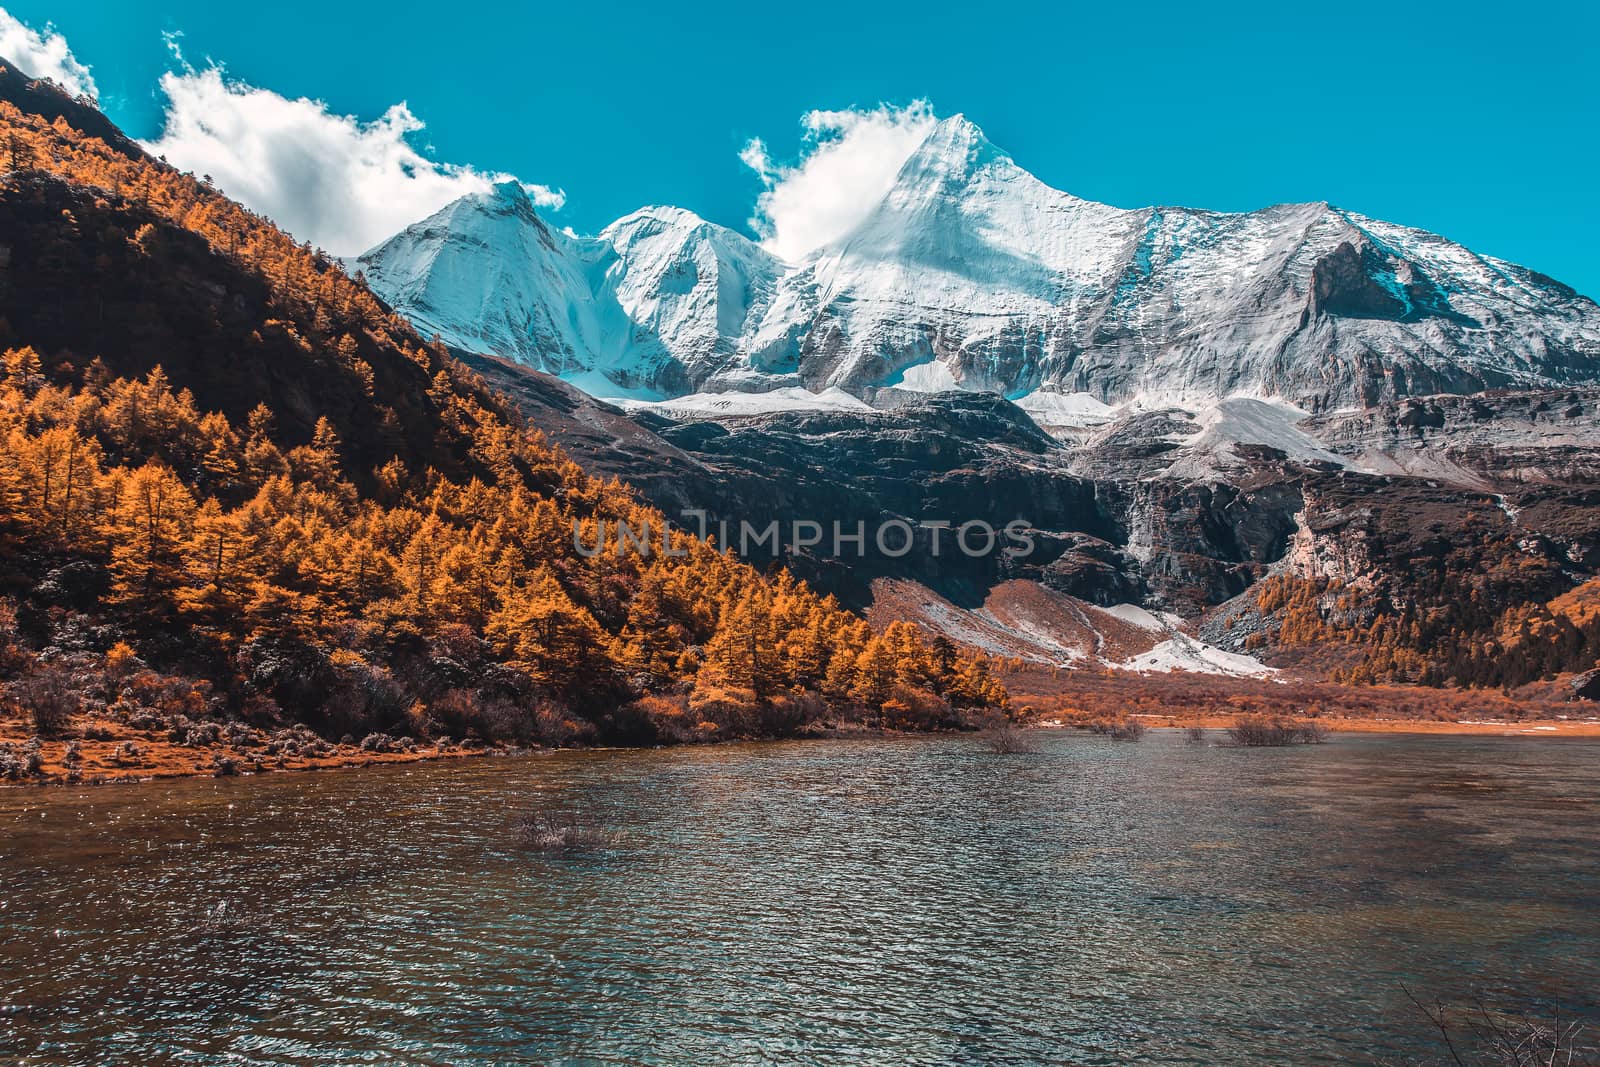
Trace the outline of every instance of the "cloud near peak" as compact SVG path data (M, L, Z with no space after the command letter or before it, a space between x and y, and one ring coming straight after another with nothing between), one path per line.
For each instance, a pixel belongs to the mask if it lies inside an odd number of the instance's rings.
M485 191L511 176L430 160L407 139L425 126L403 102L393 105L378 119L368 122L333 112L323 101L287 98L271 91L228 79L219 66L196 70L186 65L162 76L161 87L168 100L163 133L144 147L180 168L209 176L223 192L270 218L293 235L342 256L355 256L462 196ZM565 202L564 192L539 185L523 185L536 204L558 210Z
M798 160L787 165L775 162L763 140L750 139L740 152L740 160L760 176L765 187L749 222L768 250L791 263L846 234L864 219L891 188L898 172L936 123L937 117L926 99L901 107L882 105L872 109L814 110L802 116L802 142Z
M512 176L433 160L411 143L425 124L401 101L371 121L335 112L324 101L286 96L229 78L219 64L197 69L184 60L177 34L167 36L177 67L159 80L167 101L163 131L144 147L182 169L209 176L223 192L276 222L295 237L347 258L359 254L464 195L485 192ZM763 183L750 223L766 248L791 263L851 232L889 191L898 172L938 119L928 101L918 100L908 105L809 111L801 117L800 149L791 162L775 159L766 142L751 138L738 156ZM64 37L51 26L36 32L0 7L0 54L32 77L48 77L70 92L95 98L96 87L88 67L74 58ZM567 199L560 189L522 183L535 205L559 211Z
M0 58L15 64L21 72L33 78L47 78L74 96L97 97L97 90L89 68L73 56L64 37L48 23L42 32L36 31L18 20L0 7Z

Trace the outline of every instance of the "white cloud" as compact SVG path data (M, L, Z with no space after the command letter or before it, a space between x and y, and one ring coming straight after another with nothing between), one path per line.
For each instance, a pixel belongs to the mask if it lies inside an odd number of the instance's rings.
M304 98L291 100L271 91L226 79L218 66L198 71L187 66L163 76L160 84L168 99L164 131L145 147L180 168L211 177L222 191L269 218L294 235L344 257L358 254L466 194L485 191L510 177L430 160L410 144L406 137L424 127L402 101L371 123L332 112L325 103ZM563 191L524 184L535 204L557 210L566 202Z
M801 117L804 133L800 157L792 166L775 164L765 143L752 138L740 152L740 160L758 173L767 187L758 198L755 215L749 222L772 253L792 262L848 232L865 218L892 186L895 176L937 121L929 102L920 100L900 109L883 104L872 110L812 111Z
M34 31L0 7L0 58L15 64L20 71L34 78L48 78L70 93L96 98L97 90L89 69L73 56L64 37L47 24L43 33Z

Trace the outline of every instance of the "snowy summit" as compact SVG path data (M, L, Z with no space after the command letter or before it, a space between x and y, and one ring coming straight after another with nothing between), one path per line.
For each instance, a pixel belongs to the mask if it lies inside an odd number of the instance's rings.
M1600 380L1600 306L1548 277L1417 230L1369 219L1322 203L1283 205L1243 214L1171 208L1120 209L1083 200L1044 185L986 139L976 125L957 115L934 124L880 201L852 230L794 263L784 263L746 237L677 208L644 208L586 239L551 229L515 183L463 198L363 255L359 264L376 290L417 323L459 349L502 355L574 380L596 395L656 400L702 393L840 389L861 397L878 388L984 390L1020 399L1038 391L1077 398L1080 408L1134 401L1202 406L1234 395L1279 400L1310 411L1365 405L1402 396Z

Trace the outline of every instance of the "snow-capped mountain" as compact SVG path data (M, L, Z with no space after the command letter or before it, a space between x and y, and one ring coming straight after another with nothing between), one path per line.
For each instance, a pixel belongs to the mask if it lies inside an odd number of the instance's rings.
M626 217L590 239L552 231L514 184L462 199L366 254L359 262L374 288L422 326L458 348L510 357L565 376L604 396L679 396L683 393L836 387L865 397L883 386L915 390L955 387L1022 397L1040 391L1094 402L1197 405L1235 396L1282 399L1311 410L1360 406L1400 396L1600 381L1600 306L1534 271L1476 253L1436 235L1359 216L1324 203L1283 205L1241 215L1174 208L1121 209L1085 201L1043 185L959 116L939 122L903 166L889 192L853 231L795 264L784 264L750 240L675 208L649 208Z
M752 320L762 317L785 267L748 239L677 208L646 208L619 220L591 239L550 228L519 184L505 181L487 193L465 196L361 257L358 264L374 288L421 329L462 350L503 356L564 377L602 396L678 396L712 372L725 369L740 358L738 343Z

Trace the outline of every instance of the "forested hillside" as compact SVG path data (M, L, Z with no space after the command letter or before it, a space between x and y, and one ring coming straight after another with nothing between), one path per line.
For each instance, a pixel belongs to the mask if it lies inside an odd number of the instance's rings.
M1392 597L1326 580L1272 577L1252 591L1255 605L1270 622L1244 642L1245 648L1311 652L1317 664L1333 681L1347 684L1408 683L1437 687L1497 687L1508 691L1565 674L1589 671L1600 661L1600 613L1595 610L1600 581L1592 581L1546 601L1538 596L1512 600L1481 571L1464 570L1433 596Z
M664 521L618 482L592 479L441 348L425 341L331 260L110 132L77 130L98 114L8 70L0 76L0 374L0 664L12 713L32 712L41 724L92 707L129 720L154 715L308 723L330 737L378 732L532 741L598 738L644 742L801 732L831 721L937 726L1006 702L986 663L900 624L880 632L780 572L764 575L692 537L675 537L675 553L580 555L573 528L593 546L598 523L662 530Z

